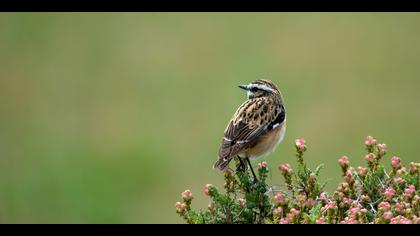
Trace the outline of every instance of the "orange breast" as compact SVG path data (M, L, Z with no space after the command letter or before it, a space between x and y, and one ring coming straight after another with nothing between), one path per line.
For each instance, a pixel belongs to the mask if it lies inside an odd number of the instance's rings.
M240 155L242 157L248 157L252 159L255 159L269 154L274 151L277 146L282 140L284 136L285 132L286 125L284 122L283 124L277 127L268 133L264 135L262 135L254 145L241 152Z

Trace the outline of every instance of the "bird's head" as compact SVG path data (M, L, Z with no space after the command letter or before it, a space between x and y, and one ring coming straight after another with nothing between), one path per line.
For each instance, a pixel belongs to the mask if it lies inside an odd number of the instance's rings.
M248 99L272 95L273 94L280 94L279 90L273 82L268 80L264 80L260 79L252 82L246 85L239 85L239 87L247 91Z

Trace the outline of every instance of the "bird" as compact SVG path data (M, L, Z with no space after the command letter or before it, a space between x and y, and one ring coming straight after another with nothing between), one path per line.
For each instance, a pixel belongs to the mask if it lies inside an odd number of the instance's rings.
M252 172L255 182L257 179L249 159L254 160L271 154L282 141L285 135L286 127L286 112L282 93L272 81L263 79L258 79L246 85L240 85L238 87L247 91L247 100L240 105L229 122L225 130L218 154L218 158L213 167L222 171L226 171L232 159L236 157L239 159L241 166L245 167L244 160L246 160Z

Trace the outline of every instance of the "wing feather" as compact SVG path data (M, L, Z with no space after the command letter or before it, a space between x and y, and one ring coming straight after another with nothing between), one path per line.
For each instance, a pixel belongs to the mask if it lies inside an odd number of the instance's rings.
M219 159L214 166L224 171L232 157L237 155L243 150L253 145L261 135L269 131L275 125L274 122L278 122L280 114L284 114L284 107L278 102L268 100L272 98L262 97L251 99L244 102L238 109L229 123L225 131L224 136L219 151Z

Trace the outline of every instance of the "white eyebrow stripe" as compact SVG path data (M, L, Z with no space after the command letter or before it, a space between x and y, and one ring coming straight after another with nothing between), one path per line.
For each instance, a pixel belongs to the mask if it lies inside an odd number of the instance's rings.
M265 85L257 84L256 84L252 85L252 86L265 91L275 92L273 89Z

